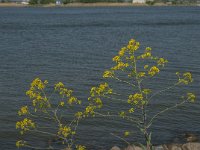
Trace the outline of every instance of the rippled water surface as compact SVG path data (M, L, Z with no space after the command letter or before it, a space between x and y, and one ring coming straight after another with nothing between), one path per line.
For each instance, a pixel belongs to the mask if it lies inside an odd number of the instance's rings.
M86 101L90 87L97 84L102 81L101 75L104 70L112 66L111 58L115 55L120 48L126 44L129 39L133 37L141 42L141 47L150 46L153 48L155 54L167 58L169 62L166 68L160 75L155 82L147 84L156 91L165 87L173 83L175 79L174 71L189 71L193 73L195 82L189 87L189 91L194 91L199 98L200 94L200 63L199 59L200 55L200 7L105 7L97 8L0 8L0 149L4 150L15 149L15 142L18 138L15 128L15 121L18 120L17 115L17 111L20 106L28 103L28 98L24 95L30 83L35 77L39 77L43 79L48 79L51 86L56 82L61 81L74 90L77 97ZM192 104L183 106L166 114L163 114L161 118L157 120L152 128L153 132L153 144L168 143L188 132L200 135L200 108L199 104ZM113 145L120 145L125 143L109 134L132 129L134 129L133 126L124 121L116 119L109 119L97 118L95 119L88 119L82 122L79 129L80 136L78 138L80 142L91 149L104 150L108 149ZM178 87L169 93L157 97L151 106L151 110L161 109L172 104L182 92ZM115 101L106 100L105 107L110 109L111 112L116 112L122 108L125 109L126 105ZM134 142L143 139L135 129L134 132L129 140ZM121 91L127 92L127 88L121 86Z

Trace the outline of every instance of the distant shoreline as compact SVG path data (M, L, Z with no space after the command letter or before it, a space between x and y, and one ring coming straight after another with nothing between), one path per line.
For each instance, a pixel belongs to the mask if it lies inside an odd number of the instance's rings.
M0 3L0 7L136 7L145 6L149 7L154 6L198 6L197 4L183 5L171 5L163 3L157 3L153 5L141 4L125 3L110 3L102 2L98 2L96 3L74 3L64 4L66 5L62 4L60 5L52 4L36 5L30 5L18 3Z

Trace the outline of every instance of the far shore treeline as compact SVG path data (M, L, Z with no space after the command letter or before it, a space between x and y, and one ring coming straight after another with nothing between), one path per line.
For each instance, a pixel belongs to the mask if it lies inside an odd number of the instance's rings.
M58 2L60 4L77 3L97 3L101 2L112 3L132 3L133 0L0 0L0 3L4 3L15 2L19 3L22 2L26 2L31 5L49 4L54 3L54 4ZM199 4L200 2L200 0L146 0L146 4L148 5L152 5L160 3L164 4L175 5L184 5Z

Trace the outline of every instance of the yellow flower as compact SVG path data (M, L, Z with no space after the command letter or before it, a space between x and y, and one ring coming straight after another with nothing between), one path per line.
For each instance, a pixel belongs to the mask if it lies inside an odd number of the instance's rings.
M160 58L157 62L158 66L164 66L168 61L163 58Z
M141 101L144 99L142 94L138 93L136 93L132 95L129 95L128 101L127 101L129 104L136 105Z
M143 89L142 92L143 93L147 95L147 94L151 93L151 90L149 89Z
M125 131L124 134L125 138L126 137L130 135L130 132L129 131Z
M145 72L139 72L138 75L139 79L140 78L145 76Z
M83 117L83 113L81 112L77 112L76 114L75 112L75 117L78 118L82 118Z
M128 44L131 45L135 44L136 40L135 42L135 39L131 39Z
M69 105L72 105L73 103L77 103L77 101L78 101L76 97L73 96L69 98L67 102L68 102Z
M120 57L119 56L115 56L115 58L114 56L112 60L116 62L119 62L120 61Z
M95 102L97 107L100 108L103 106L102 100L99 98L95 98L94 101Z
M146 65L145 64L144 69L146 69L150 66Z
M189 72L185 72L187 73L183 73L182 77L180 73L177 73L177 75L179 79L179 83L182 83L187 85L188 84L192 82L193 82L192 74Z
M151 47L146 47L145 51L146 50L147 51L151 51L152 50Z
M189 72L187 72L183 74L184 79L187 81L188 81L188 83L194 82L193 81L192 74Z
M25 146L25 143L27 142L20 140L16 142L16 146L17 148Z
M57 82L59 83L55 84L54 89L55 87L55 90L62 88L64 88L64 84L61 82Z
M124 118L126 115L127 114L123 111L122 110L119 114L120 117Z
M138 59L143 58L141 59L151 58L152 54L151 56L151 52L145 52L145 53L137 57Z
M118 53L120 57L124 56L125 52L125 49L121 49Z
M27 118L24 118L24 120L20 121L19 120L16 124L16 129L21 129L23 132L22 133L25 131L27 131L31 129L35 128L35 123L31 120Z
M79 150L86 150L86 147L81 145L76 145L76 149Z
M187 93L187 100L190 102L194 102L196 98L196 96L192 93Z
M72 131L70 127L66 126L64 126L61 124L59 128L58 135L60 135L66 138L67 136L71 134Z
M62 100L59 105L61 106L65 106L63 105L65 104Z
M129 111L129 113L133 113L135 111L134 108L130 108Z
M152 76L153 76L160 72L159 68L158 68L155 66L153 66L153 68L152 66L148 72L149 75Z
M118 64L110 69L115 70L122 70L130 65L128 63L118 62Z
M18 114L19 116L23 115L28 114L28 106L25 106L21 107L21 108L18 112Z
M114 72L112 71L105 71L103 75L103 78L112 78L114 76Z
M46 80L45 79L44 84L48 84L48 81Z

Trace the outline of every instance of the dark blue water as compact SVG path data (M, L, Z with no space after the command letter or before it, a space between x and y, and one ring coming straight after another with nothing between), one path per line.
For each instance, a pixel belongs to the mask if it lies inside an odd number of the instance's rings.
M47 80L52 85L60 80L75 91L75 95L87 102L88 92L91 86L98 84L101 80L102 71L112 66L111 58L115 55L120 48L125 45L130 38L135 38L141 42L142 48L146 46L151 46L155 54L167 58L169 63L164 71L157 79L160 84L156 82L150 85L156 90L161 89L170 84L175 80L174 72L179 71L190 71L194 77L194 82L187 90L195 92L199 101L200 91L200 7L120 7L100 8L0 8L0 149L3 150L15 149L15 141L19 138L15 127L15 122L20 118L17 118L17 110L23 105L27 104L30 100L25 96L25 92L29 87L30 82L36 77ZM176 138L180 138L185 132L194 133L200 136L200 104L195 104L185 105L164 115L154 123L152 127L153 133L153 144L170 143ZM78 141L91 149L108 149L114 145L120 145L125 143L109 134L132 129L134 132L131 137L127 140L131 142L140 141L142 142L142 138L133 126L122 120L97 118L98 119L87 119L80 124ZM183 93L178 88L157 98L152 106L152 110L154 110L168 106L175 102L177 97ZM104 106L110 108L113 113L126 105L113 101L111 103L107 101ZM123 86L121 90L128 91Z

